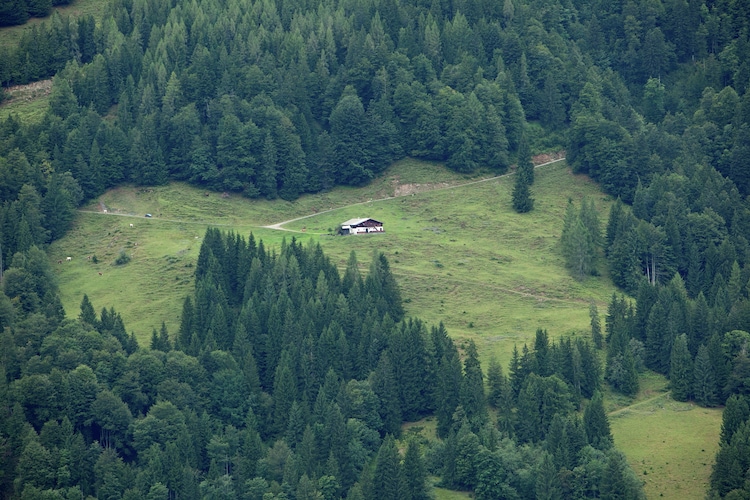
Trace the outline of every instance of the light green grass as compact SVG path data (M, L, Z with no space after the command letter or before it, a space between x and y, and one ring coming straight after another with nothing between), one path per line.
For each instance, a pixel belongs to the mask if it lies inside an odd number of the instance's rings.
M703 499L708 486L711 470L718 447L718 438L722 420L721 409L705 409L690 403L675 402L670 396L668 379L653 372L647 372L640 375L640 391L633 399L609 391L605 395L605 404L617 448L624 452L636 475L643 481L647 498L662 498L680 500Z
M0 120L4 120L13 115L17 115L24 124L37 123L41 121L48 107L49 99L49 95L40 95L28 100L24 99L18 100L13 100L0 104Z
M194 267L204 230L209 225L262 239L267 247L278 248L283 238L318 242L342 271L352 250L356 251L362 272L366 272L374 250L384 252L401 287L407 313L434 325L444 322L454 340L474 339L484 365L494 355L506 369L514 345L532 341L537 328L546 328L552 338L570 334L588 335L588 301L595 300L602 316L614 289L603 266L601 275L579 282L572 279L563 265L558 246L564 212L570 197L578 204L585 195L596 203L604 228L611 200L586 178L571 174L564 161L538 169L532 192L537 204L530 214L517 215L510 206L513 175L450 189L457 184L480 179L463 177L436 165L407 160L393 165L383 176L364 188L336 188L327 193L305 196L295 202L258 200L208 193L183 184L149 188L122 187L107 193L80 214L72 232L49 248L60 276L62 301L69 315L77 315L83 292L88 294L97 311L112 306L121 313L127 327L143 344L164 320L171 334L177 332L183 298L192 291ZM673 405L655 406L645 421L638 407L669 400L663 378L650 374L642 379L643 392L634 400L607 394L608 411L620 411L612 416L614 437L640 475L645 461L655 471L645 476L647 493L664 492L675 483L692 484L702 497L718 436L719 411L677 411ZM341 221L360 216L384 221L385 234L335 237L329 234ZM639 435L660 436L662 425L691 436L672 436L666 443L679 443L679 447L651 445ZM277 231L260 227L312 214L284 226L296 232ZM131 263L120 267L111 265L122 248L132 256ZM437 499L468 498L465 494L436 489ZM95 265L85 257L96 254L101 263ZM430 423L420 422L424 433L430 433ZM402 192L415 194L384 200ZM700 442L690 441L701 433Z
M617 448L624 452L635 473L644 483L644 488L647 498L660 498L680 500L703 499L708 486L711 470L718 447L718 437L721 425L721 410L703 408L690 403L683 403L672 400L667 393L659 394L609 415L610 423Z

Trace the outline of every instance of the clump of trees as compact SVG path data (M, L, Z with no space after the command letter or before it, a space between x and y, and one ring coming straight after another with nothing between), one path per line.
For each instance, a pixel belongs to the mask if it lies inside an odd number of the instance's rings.
M85 294L77 318L65 318L45 254L35 247L17 255L5 275L0 300L0 415L0 446L3 452L0 488L7 498L107 496L126 499L179 496L193 498L430 498L426 475L437 475L444 487L473 490L478 498L530 498L554 494L597 499L612 493L642 499L642 486L614 447L600 393L601 373L594 347L580 338L551 341L546 331L538 330L533 347L516 352L507 377L496 362L484 373L474 343L455 344L442 325L428 327L421 320L404 318L401 297L384 255L375 253L365 275L353 253L342 276L318 245L284 242L278 251L268 251L262 242L209 228L204 238L196 267L195 293L185 299L179 331L153 330L149 347L138 345L113 307L98 313ZM402 433L402 422L436 416L438 441L427 441L417 432Z

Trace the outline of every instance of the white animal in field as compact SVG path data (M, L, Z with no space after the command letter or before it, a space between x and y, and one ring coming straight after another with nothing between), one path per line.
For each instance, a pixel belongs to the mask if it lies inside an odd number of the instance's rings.
M107 209L103 209L103 213L106 213L104 214L108 213Z
M131 223L129 224L130 228L133 228L134 226L135 225Z
M72 261L72 257L66 257L66 261Z

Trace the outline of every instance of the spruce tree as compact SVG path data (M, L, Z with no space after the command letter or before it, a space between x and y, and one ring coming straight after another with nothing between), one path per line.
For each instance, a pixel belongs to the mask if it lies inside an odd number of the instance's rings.
M589 308L589 312L591 329L592 340L594 345L597 349L602 349L603 345L603 340L600 321L597 307L595 302L591 301Z
M494 356L490 359L487 371L487 381L489 390L487 398L487 401L490 407L497 409L501 400L504 387L508 385L507 377L503 374L501 365Z
M398 451L393 436L387 435L379 449L375 463L374 475L372 480L373 486L372 494L379 499L386 500L399 500L399 478L401 474L400 470L401 468Z
M477 458L480 447L479 438L471 431L469 423L464 419L457 434L455 468L455 486L462 489L472 489L476 486L477 474Z
M519 177L523 177L527 185L530 186L534 184L535 178L534 166L533 164L529 142L525 133L521 138L519 145L517 167L517 173Z
M377 395L381 402L380 407L380 416L383 423L383 432L392 434L398 436L400 433L400 428L402 420L402 415L398 392L398 385L394 375L392 364L387 352L384 352L381 356L375 371L372 376L372 384L373 390Z
M677 401L687 401L692 396L693 378L693 363L687 345L687 338L685 334L681 334L675 340L672 347L670 362L670 384L673 399Z
M744 422L750 418L750 403L746 395L740 395L734 394L727 399L725 408L722 414L722 423L719 443L722 445L726 445L730 443L734 434Z
M463 379L460 360L457 352L455 348L446 350L439 363L437 373L436 403L437 429L436 429L438 436L444 439L448 436L453 423L453 415L460 402Z
M487 417L486 399L484 391L484 381L476 347L473 340L469 340L466 352L466 358L464 362L464 375L462 384L460 401L471 424L478 428L486 421Z
M402 499L408 498L412 500L428 500L430 497L427 490L426 483L426 473L418 442L413 439L408 442L402 466L402 479L401 483L402 489L400 497Z
M97 327L97 319L95 311L92 304L88 298L87 294L84 294L80 307L79 319L83 322L87 324L92 327Z
M516 176L515 182L512 194L512 204L515 211L519 213L526 213L532 211L534 204L534 200L531 196L529 183L526 177L522 175L519 171Z
M548 452L543 452L543 457L538 469L535 485L535 498L539 500L558 500L562 498L562 489L557 468L554 463L552 456Z
M701 344L696 355L693 368L693 393L695 401L700 405L706 407L710 407L716 405L717 394L716 379L708 351L707 347Z
M597 390L585 408L583 420L586 434L589 444L595 448L602 450L606 450L612 446L613 442L608 419L603 404L603 398L601 392Z

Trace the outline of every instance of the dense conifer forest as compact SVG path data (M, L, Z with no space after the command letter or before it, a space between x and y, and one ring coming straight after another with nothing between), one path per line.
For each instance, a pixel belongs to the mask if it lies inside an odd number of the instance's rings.
M600 392L601 370L594 346L582 339L550 341L546 331L538 330L533 348L515 355L507 376L495 362L483 373L473 341L457 347L442 325L429 327L417 318L405 318L399 291L384 255L374 254L365 279L353 252L342 277L318 245L284 244L278 254L266 251L262 242L209 228L204 239L196 269L195 293L185 299L179 332L153 331L150 347L139 347L114 308L97 311L85 295L77 318L65 318L56 297L51 270L44 253L34 247L26 255L18 254L6 276L0 319L3 370L0 484L4 496L28 499L122 498L295 499L429 499L427 475L436 476L443 487L474 491L477 498L643 498L641 485L613 443ZM439 441L427 441L417 433L402 434L401 423L435 415ZM399 438L405 449L401 454L393 438Z
M748 495L750 276L750 5L746 0L508 0L500 1L326 0L162 0L112 0L102 4L102 19L57 14L26 31L17 46L0 47L0 82L5 86L53 78L49 109L41 120L29 124L14 115L0 122L0 329L1 398L0 479L3 494L21 498L198 498L321 498L424 497L428 473L447 487L473 490L477 498L640 497L640 488L621 454L613 449L598 390L601 376L617 392L635 394L640 370L650 369L670 377L673 398L726 407L710 496ZM407 318L386 258L374 254L366 279L358 275L355 255L342 277L318 248L288 243L276 255L251 238L208 230L196 270L195 294L185 300L180 332L155 331L150 347L137 345L113 307L97 311L86 296L78 319L64 317L44 248L66 233L79 205L120 184L156 185L176 180L247 197L290 200L337 185L362 185L403 156L439 161L458 172L502 172L519 165L513 205L521 213L534 209L531 151L565 149L572 170L589 176L617 201L603 229L590 202L571 203L562 228L561 251L577 279L607 271L623 294L613 296L602 325L592 306L592 343L551 338L539 330L533 346L521 346L510 367L480 366L473 345L455 345L443 328ZM0 24L22 23L51 9L44 1L2 0ZM401 421L435 415L441 442L429 444L406 434L396 447ZM596 349L607 346L605 366L596 364Z

